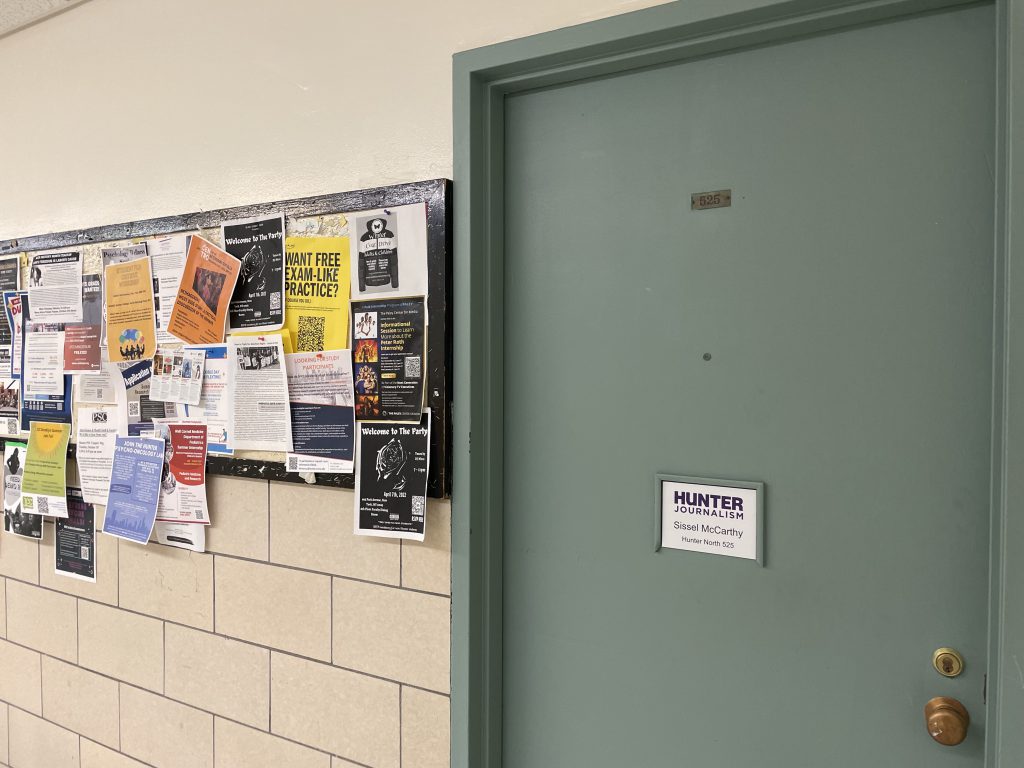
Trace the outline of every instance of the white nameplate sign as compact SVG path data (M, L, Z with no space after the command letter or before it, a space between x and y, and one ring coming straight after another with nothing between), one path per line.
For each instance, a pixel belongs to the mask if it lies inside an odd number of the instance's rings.
M659 547L709 553L753 560L763 564L761 528L762 507L764 490L762 483L718 480L657 474L659 531Z

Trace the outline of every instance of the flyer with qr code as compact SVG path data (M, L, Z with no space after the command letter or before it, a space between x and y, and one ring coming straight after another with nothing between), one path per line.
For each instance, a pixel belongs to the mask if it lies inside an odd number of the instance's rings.
M95 511L93 505L84 499L80 489L69 487L67 491L68 518L55 520L54 568L56 574L89 582L96 582Z
M353 405L352 358L349 349L319 352L285 354L290 405L293 452L288 454L286 466L288 472L353 472L355 428Z
M224 249L241 263L241 268L229 305L228 319L229 331L272 331L281 329L285 318L284 307L285 257L284 241L285 223L283 213L271 216L248 218L225 222L221 226Z
M386 421L419 424L424 401L425 341L425 306L423 297L400 299L385 299L352 303L353 343L352 351L356 419L366 421Z
M64 518L68 516L66 478L67 451L71 428L71 424L32 421L22 480L22 509L28 513Z
M348 324L350 284L348 237L287 237L285 243L286 274L285 287L285 325L295 342L295 352L312 352L347 348L349 337Z
M356 452L358 457L355 485L355 512L354 529L356 534L423 541L425 534L426 495L429 467L430 413L426 410L419 425L364 423L358 425Z

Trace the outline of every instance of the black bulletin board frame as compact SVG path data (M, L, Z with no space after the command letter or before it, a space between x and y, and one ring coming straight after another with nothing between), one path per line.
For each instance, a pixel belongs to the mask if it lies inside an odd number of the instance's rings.
M428 314L426 392L426 404L431 410L431 449L428 494L436 498L449 496L451 491L451 425L452 353L451 304L452 284L451 181L443 178L384 187L234 207L0 241L0 255L71 247L218 227L222 221L282 212L288 219L395 207L423 202L427 205ZM284 463L257 459L209 456L207 467L209 473L250 478L305 483L301 475L286 472ZM354 488L354 474L316 473L316 485Z

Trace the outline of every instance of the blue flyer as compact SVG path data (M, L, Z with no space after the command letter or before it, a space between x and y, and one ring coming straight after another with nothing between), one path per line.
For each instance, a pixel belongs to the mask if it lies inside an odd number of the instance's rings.
M157 514L164 463L165 444L162 439L149 437L128 437L116 436L107 506L103 529L105 533L143 544L149 540Z

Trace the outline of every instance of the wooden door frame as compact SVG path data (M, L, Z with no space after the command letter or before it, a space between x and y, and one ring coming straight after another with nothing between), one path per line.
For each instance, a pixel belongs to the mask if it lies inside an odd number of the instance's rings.
M454 469L452 540L452 768L499 768L501 762L503 391L503 196L504 96L514 93L871 23L878 23L975 3L962 0L761 0L761 7L749 7L758 0L721 0L712 11L685 0L459 54L454 57L455 218ZM991 499L991 522L989 667L987 671L986 768L1019 766L1024 750L1024 582L1024 250L1024 148L1024 85L1017 95L1012 83L1024 81L1024 0L995 0L997 61L994 177L995 199L995 280Z

